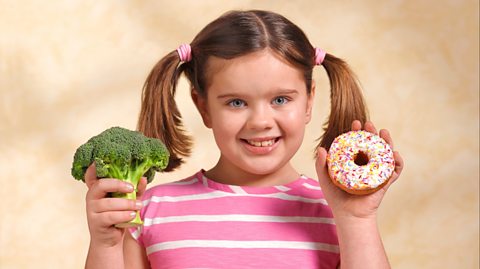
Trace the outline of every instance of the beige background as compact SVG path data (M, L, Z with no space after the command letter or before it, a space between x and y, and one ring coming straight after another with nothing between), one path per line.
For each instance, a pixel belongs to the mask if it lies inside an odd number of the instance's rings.
M1 173L0 268L82 268L89 239L84 209L85 185L73 180L69 171L74 150L91 136L112 125L135 128L142 84L153 64L163 55L176 48L180 43L189 42L204 25L229 9L261 8L280 12L303 28L313 43L348 61L361 79L372 119L378 127L387 128L392 132L396 146L407 162L402 176L385 197L379 213L379 225L393 268L478 268L479 264L479 76L479 5L477 1L400 1L253 1L27 1L0 1L0 168ZM209 168L214 162L217 151L208 129L204 128L187 94L187 84L182 79L178 99L188 129L195 134L197 144L193 155L182 169L175 173L158 175L153 184L182 178L201 168ZM312 155L313 140L318 137L328 109L328 86L325 71L320 67L314 71L318 92L313 122L308 126L304 144L294 161L300 171L315 177Z

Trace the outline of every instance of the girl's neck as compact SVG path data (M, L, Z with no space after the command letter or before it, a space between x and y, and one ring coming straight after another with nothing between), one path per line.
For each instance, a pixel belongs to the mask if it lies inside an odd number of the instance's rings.
M227 164L220 159L214 167L205 172L205 176L210 179L222 184L242 186L263 187L279 185L284 185L293 181L299 178L300 174L288 163L279 169L271 173L259 174L252 173L235 166Z

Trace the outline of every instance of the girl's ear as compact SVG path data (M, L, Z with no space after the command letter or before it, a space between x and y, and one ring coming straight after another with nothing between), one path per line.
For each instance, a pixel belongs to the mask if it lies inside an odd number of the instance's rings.
M312 84L310 93L307 97L307 101L306 118L306 122L304 123L308 124L310 122L311 118L312 110L314 101L315 93L315 81L312 80Z
M193 88L191 90L191 95L192 99L198 110L201 116L205 126L208 128L211 128L211 122L210 115L208 110L206 97L203 97L199 95L198 91Z

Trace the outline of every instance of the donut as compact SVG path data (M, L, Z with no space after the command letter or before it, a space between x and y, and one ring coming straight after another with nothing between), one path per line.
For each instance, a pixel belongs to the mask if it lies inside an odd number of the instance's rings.
M377 135L366 131L352 131L342 134L335 138L328 151L327 158L327 164L330 177L333 183L348 193L362 195L372 193L383 187L387 183L393 172L395 167L395 163L392 149L386 141Z

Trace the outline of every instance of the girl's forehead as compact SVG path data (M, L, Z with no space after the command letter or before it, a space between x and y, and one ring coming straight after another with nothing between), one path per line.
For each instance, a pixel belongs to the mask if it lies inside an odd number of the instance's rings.
M257 51L246 55L231 59L223 59L216 57L209 57L207 64L206 76L207 82L207 89L211 87L226 86L230 87L235 86L243 87L248 86L257 87L268 86L275 87L275 85L286 87L305 87L305 80L302 71L288 63L280 57L268 50Z
M280 64L287 65L293 68L289 63L276 53L269 49L265 49L253 52L237 57L230 59L226 59L218 57L212 56L208 58L207 64L207 68L217 69L214 71L220 71L221 69L233 67L237 68L250 65L254 65L263 64L265 68L272 67L272 64Z

